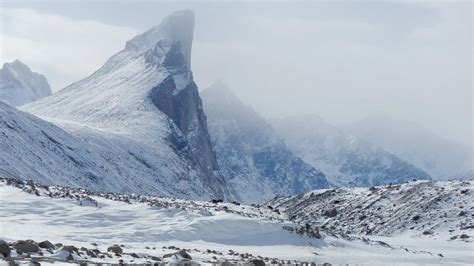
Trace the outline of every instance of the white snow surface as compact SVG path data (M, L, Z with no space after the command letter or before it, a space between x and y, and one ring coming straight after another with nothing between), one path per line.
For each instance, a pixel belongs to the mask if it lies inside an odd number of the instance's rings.
M82 256L83 260L112 263L122 259L126 262L143 263L148 259L128 256L132 252L142 256L146 254L160 257L173 251L165 247L173 246L187 249L195 262L203 264L226 260L236 260L235 256L229 254L229 250L285 260L311 261L319 263L379 265L402 265L439 264L460 265L469 264L473 260L472 244L426 239L407 238L406 236L385 238L381 237L363 240L357 239L348 240L326 235L321 239L309 239L282 229L282 227L294 225L268 209L242 205L238 206L230 204L213 204L206 202L180 200L168 198L150 198L156 205L135 202L129 203L110 199L97 195L90 198L96 201L99 207L89 204L81 204L76 197L77 193L71 193L72 198L48 197L46 193L62 191L60 187L50 187L47 191L39 189L40 197L0 182L0 238L9 241L24 239L31 239L38 241L48 240L53 243L61 243L78 247L95 248L104 251L113 244L123 244L124 253L122 257L89 258ZM47 257L61 259L65 254L44 252ZM393 245L387 247L373 240L380 240ZM215 250L218 255L206 253L206 249ZM442 258L436 253L443 253ZM32 254L34 259L39 254ZM91 243L98 243L96 247Z
M31 71L29 67L18 60L16 60L10 63L5 63L2 69L0 69L0 100L8 103L13 106L17 106L29 103L47 96L51 95L51 89L46 79L43 75Z

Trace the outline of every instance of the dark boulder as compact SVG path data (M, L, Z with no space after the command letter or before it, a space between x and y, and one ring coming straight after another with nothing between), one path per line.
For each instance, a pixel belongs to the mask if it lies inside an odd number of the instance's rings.
M47 241L43 241L38 244L39 247L42 248L51 249L55 249L55 245L54 245L50 242L46 240Z
M115 244L115 245L108 247L107 251L110 252L112 252L116 254L122 254L123 252L123 250L119 245Z
M0 254L1 254L5 257L9 257L11 253L11 250L8 244L8 243L3 240L0 240Z
M254 260L250 260L251 265L258 266L264 266L266 265L264 261L260 259L252 259Z
M20 251L24 253L35 253L39 251L39 247L32 241L27 241L19 240L13 244L13 246L15 249Z

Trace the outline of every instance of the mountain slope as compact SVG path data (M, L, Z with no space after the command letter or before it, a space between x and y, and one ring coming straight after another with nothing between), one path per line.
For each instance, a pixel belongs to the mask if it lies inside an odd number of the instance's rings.
M171 195L189 198L214 198L233 199L237 197L219 172L215 155L212 149L200 98L190 70L190 52L193 38L194 16L191 11L178 11L165 18L161 25L146 32L128 41L125 48L113 56L98 70L90 76L67 87L51 96L22 107L22 109L57 125L66 131L69 135L79 139L102 159L100 163L93 166L93 170L100 173L97 178L101 179L107 186L95 186L92 181L82 180L78 185L97 190L112 189L116 191ZM46 177L51 165L43 165L44 173L43 177L33 175L29 172L17 173L17 177L33 179L37 181ZM75 179L76 173L72 171L65 174L63 179Z
M347 134L335 127L328 124L319 117L312 115L305 116L296 116L272 121L273 126L286 142L292 151L314 167L322 170L327 176L329 182L337 186L368 186L395 183L400 183L414 179L430 179L430 176L425 172L407 162L402 160L378 147Z
M444 179L456 175L461 172L468 172L474 170L474 161L473 152L474 146L465 145L451 141L435 135L416 124L380 116L372 116L346 127L349 132L361 138L366 139L403 159L412 163L427 172L435 179Z
M244 201L249 202L260 202L268 200L278 195L291 195L305 192L317 188L324 188L328 187L325 175L320 171L309 165L293 154L277 136L269 124L250 107L244 105L223 83L217 83L202 92L205 111L208 116L208 125L221 169L228 182L234 187Z
M473 241L467 238L459 238L463 233L472 236L474 225L473 215L474 203L474 184L469 181L419 181L401 184L368 188L341 188L330 190L319 190L292 197L274 199L267 204L286 214L294 221L300 223L308 223L335 232L353 235L366 235L389 236L404 234L418 238L434 238L440 241Z
M18 60L16 60L10 63L5 63L2 69L0 69L0 100L2 100L13 106L17 106L29 103L44 97L51 95L51 89L45 77L42 75L31 71L30 68Z

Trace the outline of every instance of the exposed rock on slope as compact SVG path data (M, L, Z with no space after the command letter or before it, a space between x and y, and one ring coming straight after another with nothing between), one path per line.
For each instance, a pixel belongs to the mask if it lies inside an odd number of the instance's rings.
M361 234L385 236L405 233L411 235L439 235L446 240L455 239L464 234L472 235L474 227L474 184L469 181L419 181L410 183L368 188L341 188L330 190L319 190L292 197L274 199L267 204L287 215L292 220L299 223L306 223L326 229L332 232L339 232L343 234Z
M45 77L42 75L31 71L30 68L18 60L16 60L10 63L5 63L2 69L0 69L0 100L2 100L13 106L17 106L29 103L44 97L51 95L51 89Z
M314 115L307 115L305 116L296 116L272 121L275 129L281 135L292 151L314 167L322 170L326 175L330 183L337 186L368 186L395 183L400 183L414 179L430 179L430 177L426 172L388 152L376 146L345 133L341 130L328 124L320 118Z
M211 136L221 169L228 182L232 184L243 200L247 202L261 202L270 199L277 195L292 195L305 192L317 188L324 188L328 187L325 175L320 171L309 165L290 151L282 140L276 135L271 126L250 107L245 105L223 84L219 82L202 92L205 110L208 117L208 123Z

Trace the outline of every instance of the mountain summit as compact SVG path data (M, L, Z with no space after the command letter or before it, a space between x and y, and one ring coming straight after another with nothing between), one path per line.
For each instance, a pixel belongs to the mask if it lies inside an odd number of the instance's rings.
M16 60L10 63L5 63L2 69L0 69L0 100L2 100L13 106L17 106L29 103L44 97L51 95L51 88L44 76L33 71L26 65L18 60Z
M127 50L141 53L151 50L163 48L167 45L171 46L176 45L175 49L179 48L180 52L179 54L177 50L174 51L176 56L181 56L188 70L191 68L191 53L193 37L194 21L194 13L189 10L181 10L183 11L178 11L166 17L160 25L160 26L153 28L142 34L135 37L131 40L127 42L126 47ZM161 42L161 45L156 45Z
M193 36L194 16L190 10L176 12L166 17L160 25L128 41L124 49L113 56L98 70L90 76L67 87L49 97L24 107L24 110L56 124L71 134L84 140L111 165L110 176L99 176L109 179L113 186L99 189L117 190L150 194L161 194L192 198L237 198L225 181L219 171L215 154L212 149L209 135L200 97L190 69L190 56Z

